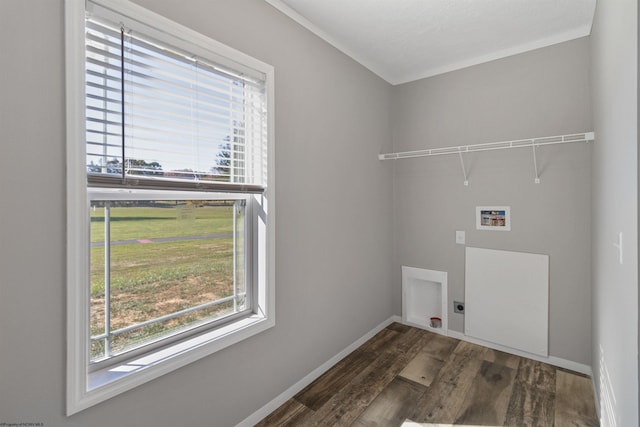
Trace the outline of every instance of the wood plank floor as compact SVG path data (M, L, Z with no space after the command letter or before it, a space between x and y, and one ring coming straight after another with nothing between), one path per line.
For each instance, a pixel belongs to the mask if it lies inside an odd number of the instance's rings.
M263 420L256 426L343 426L366 427L424 427L469 425L480 426L598 426L590 377L549 365L400 324L393 323L357 349Z

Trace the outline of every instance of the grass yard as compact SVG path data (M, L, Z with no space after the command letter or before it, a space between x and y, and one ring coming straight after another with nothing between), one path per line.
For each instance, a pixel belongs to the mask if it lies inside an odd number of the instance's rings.
M233 206L205 206L199 207L193 203L177 205L172 201L158 202L153 206L111 207L111 241L188 236L210 234L231 233L233 226ZM104 240L104 209L100 207L91 208L91 242L100 242Z
M152 206L111 207L110 288L110 322L112 331L226 297L234 294L233 237L223 237L188 240L180 239L185 237L233 233L233 206L214 206L176 205L173 201ZM234 307L233 300L114 336L111 343L112 351L117 352L150 340L160 335L200 321L232 312ZM105 332L105 246L91 247L91 335L96 336ZM97 207L91 211L91 242L104 241L104 208ZM104 355L104 340L92 343L91 357L96 360ZM126 244L113 244L119 241L134 241ZM171 241L154 242L153 239L167 239ZM241 285L237 292L243 292L245 288ZM241 276L237 283L244 283ZM243 262L240 255L237 262Z

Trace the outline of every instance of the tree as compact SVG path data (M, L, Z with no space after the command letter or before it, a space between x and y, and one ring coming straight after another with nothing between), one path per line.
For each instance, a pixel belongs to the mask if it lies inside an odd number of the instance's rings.
M149 163L144 160L134 159L126 159L127 167L127 173L131 175L144 175L163 176L164 174L162 167L159 163L155 161Z
M146 162L145 160L133 159L126 159L126 171L128 175L149 175L160 176L164 175L162 165L157 162ZM114 157L106 162L106 165L96 165L92 160L87 167L87 171L95 173L105 173L122 175L122 164L118 158Z
M92 160L87 166L87 172L94 173L100 173L102 169L103 168L99 165L96 165Z
M112 160L107 161L106 168L106 172L110 174L122 174L122 165L119 159L118 159L114 157Z
M216 157L216 166L212 167L210 171L219 176L217 178L222 181L227 181L227 182L231 180L231 150L230 137L228 136L223 139L227 142L219 145L219 149L218 153Z

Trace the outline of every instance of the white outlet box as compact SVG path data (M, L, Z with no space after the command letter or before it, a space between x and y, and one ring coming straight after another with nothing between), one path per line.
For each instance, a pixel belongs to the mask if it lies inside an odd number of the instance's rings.
M460 230L456 231L456 244L460 244L464 245L465 243L465 231L461 231Z

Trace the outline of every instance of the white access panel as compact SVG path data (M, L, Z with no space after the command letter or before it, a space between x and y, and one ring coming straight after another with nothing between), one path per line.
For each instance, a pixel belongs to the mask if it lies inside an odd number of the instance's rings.
M548 356L548 306L549 284L549 259L547 255L466 247L465 276L465 335L542 356Z

